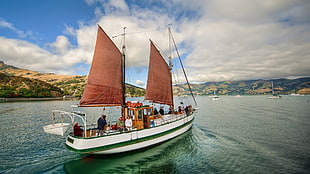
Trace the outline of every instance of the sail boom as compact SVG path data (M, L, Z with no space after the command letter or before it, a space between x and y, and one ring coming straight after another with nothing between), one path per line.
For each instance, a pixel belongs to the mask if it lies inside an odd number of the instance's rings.
M167 105L171 106L173 105L169 102L165 102L152 100L146 100L150 103L164 104Z

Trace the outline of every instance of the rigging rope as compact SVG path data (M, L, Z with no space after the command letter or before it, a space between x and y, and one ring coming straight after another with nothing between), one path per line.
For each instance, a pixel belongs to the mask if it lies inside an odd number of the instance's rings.
M157 29L155 30L141 31L136 32L132 32L126 33L126 35L131 34L147 33L152 32L164 30L166 29ZM124 36L124 33L122 34L112 36L112 38L121 37L119 36Z
M186 80L190 91L193 99L195 103L196 107L198 106L195 98L190 85L188 81L188 79L186 73L184 69L183 63L182 63L178 49L177 49L175 41L173 36L171 32L170 32L170 28L169 27L169 31L171 35L172 40L176 51L178 56L178 58L180 62L180 64L181 66Z

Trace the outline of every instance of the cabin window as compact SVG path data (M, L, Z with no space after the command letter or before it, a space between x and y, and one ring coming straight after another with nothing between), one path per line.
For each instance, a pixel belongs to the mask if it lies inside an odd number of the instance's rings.
M132 119L134 120L135 119L134 110L129 110L128 115L131 116Z
M152 115L152 109L148 109L148 115Z
M144 109L144 115L147 116L148 114L148 110L146 109Z
M140 121L143 117L143 110L139 110L138 114L138 118Z

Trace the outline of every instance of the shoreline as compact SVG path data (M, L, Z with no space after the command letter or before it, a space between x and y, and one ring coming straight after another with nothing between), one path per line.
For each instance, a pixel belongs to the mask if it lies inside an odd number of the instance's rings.
M45 101L60 100L77 100L81 98L77 97L51 97L49 98L0 98L0 103L9 102L15 102L30 101Z

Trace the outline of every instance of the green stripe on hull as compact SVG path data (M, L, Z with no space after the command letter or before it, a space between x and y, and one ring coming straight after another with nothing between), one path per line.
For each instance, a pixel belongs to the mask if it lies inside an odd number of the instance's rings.
M66 147L70 150L79 153L93 153L101 151L104 151L116 148L130 145L138 143L145 141L151 140L163 136L170 134L176 131L185 127L193 122L194 118L193 116L193 119L185 124L167 131L154 135L137 139L129 141L119 143L111 145L104 146L93 148L86 149L82 150L75 149L71 147L66 144Z

